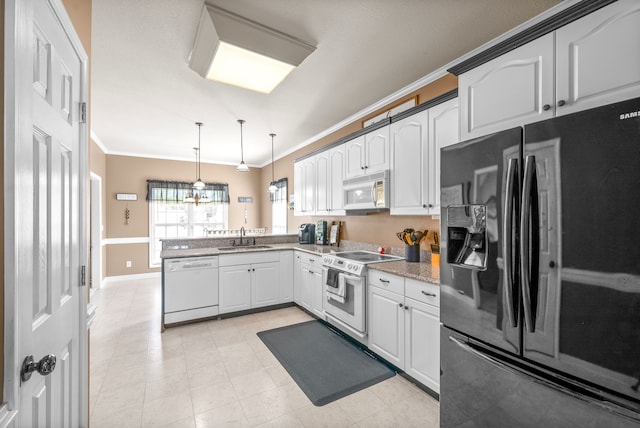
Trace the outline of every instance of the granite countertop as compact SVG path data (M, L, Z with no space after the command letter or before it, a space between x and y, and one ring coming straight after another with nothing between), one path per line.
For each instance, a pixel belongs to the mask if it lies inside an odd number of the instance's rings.
M252 248L252 246L248 246L241 250L224 251L220 251L218 247L166 249L161 252L161 259L178 258L212 256L253 252L275 251L286 250L301 250L312 254L319 255L327 254L337 252L354 250L353 246L336 246L308 244L300 244L296 242L289 242L287 243L258 243L258 245L268 245L269 248ZM393 262L375 263L368 265L368 268L385 272L408 278L412 278L421 281L435 284L439 284L439 267L432 267L431 262L407 262L403 260Z
M180 249L162 250L161 255L161 259L174 258L199 257L204 256L213 256L253 252L292 250L296 249L319 255L341 251L345 251L343 247L330 246L326 246L311 244L285 243L279 243L275 244L263 244L269 246L269 248L252 248L252 246L245 247L241 250L224 251L220 251L218 247L193 248L185 249Z
M421 281L436 284L440 284L440 274L439 267L434 267L430 262L407 262L403 260L401 261L388 262L369 264L368 269L377 270L408 278L412 278Z

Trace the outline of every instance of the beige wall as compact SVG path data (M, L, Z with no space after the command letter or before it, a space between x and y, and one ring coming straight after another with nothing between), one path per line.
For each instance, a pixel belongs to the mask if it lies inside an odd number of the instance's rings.
M314 223L320 220L326 220L329 224L333 221L343 221L341 239L376 244L386 247L391 246L403 246L394 233L409 227L416 229L426 229L434 231L439 229L439 222L428 216L391 216L387 213L381 213L364 216L314 217L293 216L293 211L289 211L288 222L288 233L297 233L297 227L302 223ZM275 162L275 179L288 178L288 193L293 194L293 161L298 158L310 152L330 144L345 136L362 128L362 122L412 98L417 97L418 104L428 101L457 87L457 78L449 74L444 77L435 81L391 104L382 108L311 144ZM269 200L267 196L263 203L262 214L263 224L271 225L271 212ZM271 181L271 164L263 168L260 189L266 189ZM428 242L424 241L422 250L428 250Z
M106 155L106 215L104 220L108 239L119 238L144 238L149 236L149 212L146 197L146 180L153 179L194 182L194 162L178 161L111 155ZM215 182L228 183L230 193L229 228L239 228L243 226L250 228L269 226L262 223L260 210L263 205L263 196L267 196L266 188L260 189L262 170L253 168L247 173L236 172L235 166L202 163L201 168L201 179L206 182ZM107 244L107 277L132 274L139 274L160 271L148 268L148 244ZM139 200L127 202L116 200L116 193L136 193ZM238 203L238 196L252 196L255 202L247 204ZM129 224L125 224L124 211L128 205L130 212ZM132 268L126 268L124 264L128 260L132 260ZM247 208L247 218L245 224L244 213Z

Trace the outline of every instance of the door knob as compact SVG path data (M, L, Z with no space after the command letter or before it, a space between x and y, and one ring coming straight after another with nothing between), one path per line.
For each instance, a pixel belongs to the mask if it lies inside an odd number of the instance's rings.
M35 362L32 355L27 356L24 360L22 366L20 375L23 382L28 381L31 377L32 373L35 371L44 376L48 375L53 372L56 366L56 356L52 354L43 356L38 362Z

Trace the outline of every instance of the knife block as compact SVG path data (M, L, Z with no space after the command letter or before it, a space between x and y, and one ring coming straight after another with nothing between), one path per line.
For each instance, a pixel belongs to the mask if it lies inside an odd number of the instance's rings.
M407 262L420 262L420 245L407 245L405 248L405 258Z

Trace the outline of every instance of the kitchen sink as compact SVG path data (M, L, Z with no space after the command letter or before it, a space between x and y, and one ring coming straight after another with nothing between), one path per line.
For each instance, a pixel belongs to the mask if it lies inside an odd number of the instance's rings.
M272 248L271 246L267 245L248 245L246 246L239 246L219 247L218 250L221 251L246 251L260 249L267 249Z

